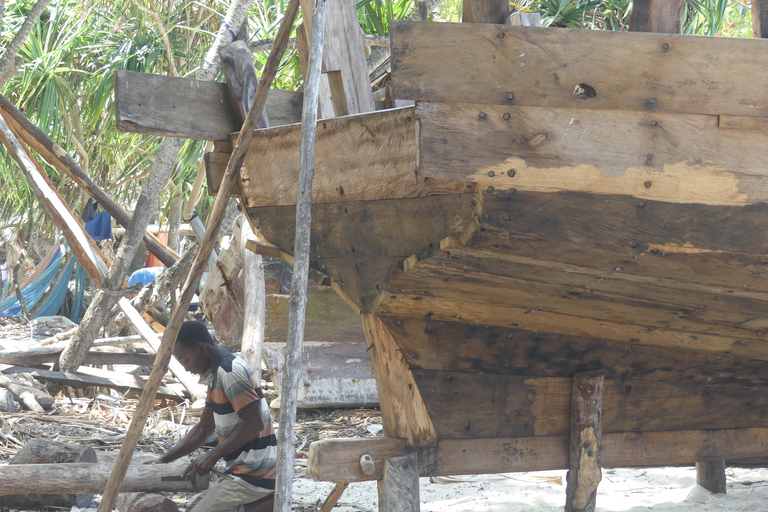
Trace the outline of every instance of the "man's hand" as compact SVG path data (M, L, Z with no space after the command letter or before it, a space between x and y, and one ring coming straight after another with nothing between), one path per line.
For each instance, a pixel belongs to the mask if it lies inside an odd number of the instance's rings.
M182 475L183 479L189 476L193 485L195 485L197 475L204 475L210 472L210 471L217 462L218 458L212 455L211 452L207 452L199 456L194 459L185 470Z
M168 463L164 460L163 456L144 462L143 464L147 465L152 464L161 464Z

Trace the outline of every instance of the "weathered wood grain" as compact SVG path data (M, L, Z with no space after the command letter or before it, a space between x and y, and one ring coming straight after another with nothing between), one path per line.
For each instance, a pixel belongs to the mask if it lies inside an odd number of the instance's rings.
M531 378L493 374L475 374L419 370L414 372L425 403L440 438L514 437L563 435L569 433L572 378ZM725 386L705 386L628 379L606 380L603 401L603 432L643 432L673 430L759 427L765 424L768 413L768 401L763 388L736 388Z
M418 455L414 452L409 454L385 458L383 476L378 485L379 508L380 512L420 512Z
M657 0L636 0L633 4L630 18L629 29L633 32L646 32L679 34L681 30L681 12L685 2L682 0L661 1Z
M482 24L423 23L398 21L392 24L393 79L397 98L432 101L447 101L556 108L613 109L641 111L737 115L763 117L768 106L768 94L754 75L755 70L767 67L761 59L768 59L768 41L761 40L660 34L501 26ZM584 84L580 95L575 94L578 84Z
M226 84L118 70L115 74L116 122L118 129L128 132L206 140L229 140L230 134L240 129L242 116L238 113L233 113L231 106L236 100L230 99ZM271 89L265 108L268 113L271 125L275 126L300 122L302 94Z
M462 5L462 23L482 23L505 24L510 16L510 4L505 0L465 0Z
M391 332L412 370L430 370L513 375L532 377L570 377L577 373L605 369L608 379L651 379L661 382L742 387L768 386L768 362L730 354L647 345L636 342L620 342L592 336L575 336L546 332L455 322L438 321L434 319L382 316L382 321Z
M764 202L768 198L762 150L768 143L768 133L758 130L719 130L717 116L566 108L534 107L418 102L414 113L420 122L420 171L424 176L475 181L484 187L552 192L568 190L604 194L626 194L641 198L678 203L694 203L724 205L740 205Z
M474 186L466 182L433 178L427 179L419 175L416 165L417 147L417 127L413 117L413 107L321 120L317 125L315 168L313 187L313 203L345 202L473 192ZM245 160L236 192L242 196L245 206L252 207L291 205L296 203L299 157L300 123L256 132ZM206 157L209 191L216 192L228 160L229 144L216 144L213 153Z
M514 438L443 439L435 446L420 447L416 450L406 447L405 440L396 438L332 439L317 441L310 445L307 475L317 481L346 482L380 479L385 457L417 451L419 458L419 472L421 476L433 476L566 469L568 462L568 435L557 436ZM759 457L768 454L768 428L744 428L743 429L693 430L635 433L636 432L603 433L602 467L660 466L680 464L731 457ZM372 475L365 475L360 468L360 456L370 454L378 471Z

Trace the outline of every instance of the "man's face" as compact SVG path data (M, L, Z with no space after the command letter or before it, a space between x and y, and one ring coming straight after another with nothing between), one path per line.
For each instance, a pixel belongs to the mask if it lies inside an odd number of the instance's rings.
M194 374L203 375L208 369L208 361L206 357L204 357L204 347L202 343L198 343L195 347L190 349L178 342L174 347L173 354L182 365L186 371Z

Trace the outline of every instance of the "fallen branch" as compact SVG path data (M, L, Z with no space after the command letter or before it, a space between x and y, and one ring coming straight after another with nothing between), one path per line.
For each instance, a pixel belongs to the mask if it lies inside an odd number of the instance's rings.
M28 409L35 412L44 412L45 410L38 402L35 395L30 388L18 384L13 381L4 375L0 375L0 386L4 387L13 395L15 399L24 405Z

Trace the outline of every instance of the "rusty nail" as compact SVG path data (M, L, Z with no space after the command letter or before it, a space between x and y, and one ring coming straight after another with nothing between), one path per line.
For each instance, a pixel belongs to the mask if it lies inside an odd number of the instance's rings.
M515 96L513 92L507 92L506 96L507 100L513 100Z
M504 113L503 116L502 116L504 120L509 120L511 117L512 116L508 113Z
M484 119L486 117L486 113L484 112L479 112L478 117L482 119Z
M650 188L652 186L652 182L651 181L648 181L644 182L644 187L646 188Z
M657 248L652 248L651 251L653 254L657 254L659 253L659 249Z
M670 47L671 46L667 43L664 43L662 46L663 51L668 51Z
M498 32L497 34L497 38L502 39L506 36L505 35L504 32Z
M489 171L485 174L490 177L494 177L495 176L495 172L493 171Z
M492 193L494 191L494 187L492 186L488 186L486 190L487 193Z
M657 126L657 124L658 124L656 120L651 120L650 123L651 126Z
M501 218L505 221L507 221L511 220L511 219L510 215L506 214Z
M483 217L485 220L489 220L491 218L490 214L486 213L483 216Z
M638 207L644 207L646 204L646 202L641 200L637 204Z
M510 177L514 177L516 173L515 169L510 169L507 173L508 176Z
M656 98L651 98L647 101L651 104L655 104L657 102Z

